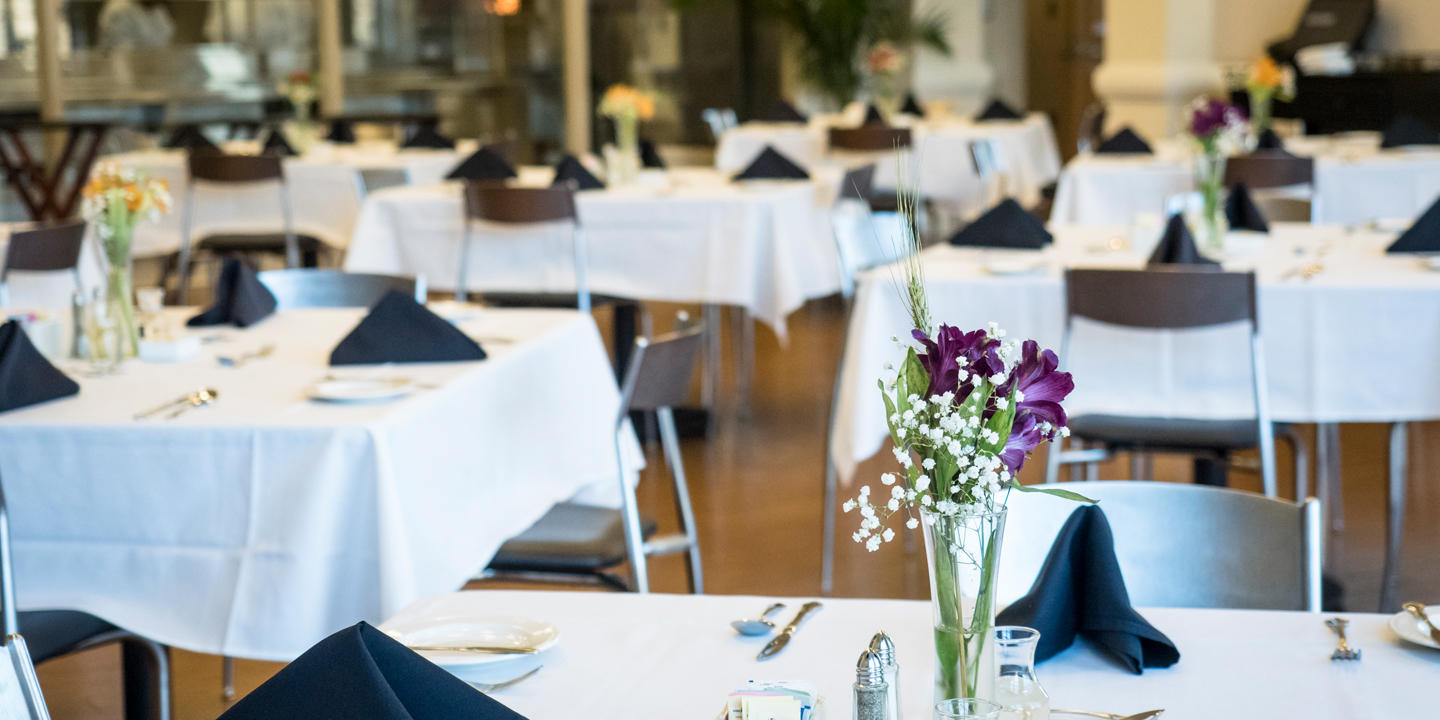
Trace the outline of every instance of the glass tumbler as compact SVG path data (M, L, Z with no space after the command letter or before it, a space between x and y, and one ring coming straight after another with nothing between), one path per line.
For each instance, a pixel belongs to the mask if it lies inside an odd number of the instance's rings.
M1048 696L1036 677L1034 667L1034 657L1040 634L1037 630L1016 626L1001 626L994 628L997 677L995 688L995 700L1003 708L1000 716L1001 720L1048 720L1050 713Z
M963 698L945 700L935 705L934 720L997 720L1000 716L1001 706L996 703L987 700L972 698Z

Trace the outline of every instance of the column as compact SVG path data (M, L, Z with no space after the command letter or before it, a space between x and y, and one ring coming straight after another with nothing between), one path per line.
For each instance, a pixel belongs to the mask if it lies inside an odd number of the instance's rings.
M986 10L988 2L1012 2L1016 0L951 0L942 3L928 2L913 2L917 17L938 7L943 11L947 27L946 36L953 52L947 57L925 47L915 47L913 62L912 86L916 95L925 102L941 100L949 102L954 112L968 114L981 108L988 98L994 81L994 72L984 57ZM1007 41L1023 43L1023 35Z
M563 28L564 42L563 65L563 86L566 144L569 151L577 155L591 151L591 122L593 110L590 88L589 31L587 0L563 0Z
M35 0L37 69L42 120L57 121L64 119L64 99L60 67L60 55L61 27L59 13L62 0Z
M339 0L317 0L317 28L318 74L320 97L320 112L323 117L334 117L344 114L344 81Z
M1108 107L1107 132L1124 125L1131 125L1142 135L1153 140L1170 136L1182 130L1186 108L1197 95L1224 93L1222 67L1216 62L1214 35L1217 0L1105 0L1106 37L1104 43L1104 61L1096 70L1092 80L1097 94Z

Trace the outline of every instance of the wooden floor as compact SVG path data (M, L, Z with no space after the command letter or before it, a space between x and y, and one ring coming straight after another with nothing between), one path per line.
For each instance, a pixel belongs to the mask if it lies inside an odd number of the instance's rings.
M786 349L764 328L757 332L757 373L749 414L741 419L733 392L724 393L719 422L708 439L685 441L683 450L702 537L706 589L709 593L796 596L817 595L820 581L821 500L828 408L844 330L844 309L837 300L813 302L791 318L791 339ZM1332 537L1327 558L1332 574L1344 584L1346 609L1372 612L1377 605L1383 545L1387 426L1347 425L1342 428L1343 530ZM1412 425L1409 498L1400 583L1401 598L1440 602L1440 569L1434 561L1440 548L1440 485L1433 482L1440 459L1437 424ZM39 676L56 720L121 718L117 650L102 649L42 665ZM852 517L842 515L835 595L857 597L927 598L928 592L922 548L908 554L898 543L872 555L848 540ZM175 717L184 720L210 719L222 713L219 657L175 652ZM642 509L670 527L674 526L670 489L654 468L664 466L652 446L650 468L640 490ZM652 584L660 592L682 592L686 586L682 560L663 557L652 564ZM237 662L237 690L245 694L278 670L279 663ZM1156 461L1157 479L1188 482L1188 463L1176 457ZM1101 469L1103 479L1127 478L1129 463L1124 457ZM889 469L883 454L860 467L862 480ZM1258 477L1234 473L1232 486L1258 490ZM1025 482L1037 482L1042 462L1032 462L1023 475ZM672 317L677 306L652 307L658 318ZM1290 465L1282 450L1280 477L1289 478Z

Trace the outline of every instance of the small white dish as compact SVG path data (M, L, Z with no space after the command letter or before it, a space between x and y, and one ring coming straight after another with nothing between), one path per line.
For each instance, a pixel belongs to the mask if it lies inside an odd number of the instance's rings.
M984 268L988 274L998 276L1020 276L1036 274L1042 271L1045 267L1044 261L1036 259L997 259L984 262Z
M1425 263L1429 270L1434 271L1440 271L1440 254L1426 258Z
M1401 611L1392 616L1389 623L1391 629L1404 639L1413 643L1433 648L1440 649L1440 644L1430 637L1428 630L1418 618L1405 611ZM1440 620L1440 604L1426 607L1427 616Z
M308 395L310 399L331 402L352 403L377 402L398 399L412 393L417 388L410 378L337 379L322 380L310 388Z
M533 648L542 652L555 646L559 639L558 629L550 623L521 617L498 616L457 619L441 619L417 621L382 626L382 630L406 646L475 646ZM462 667L502 663L535 656L531 654L492 654L469 652L426 651L416 651L434 663L443 667Z

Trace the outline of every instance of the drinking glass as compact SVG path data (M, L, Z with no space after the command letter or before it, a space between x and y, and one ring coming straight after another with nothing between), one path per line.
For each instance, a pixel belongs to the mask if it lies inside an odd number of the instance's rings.
M1048 695L1035 677L1034 659L1040 633L1032 628L1016 626L1000 626L993 629L995 640L995 665L998 675L995 687L995 700L1003 709L1000 717L1004 720L1048 720L1050 715Z
M997 720L1001 711L1001 706L996 703L987 700L972 698L963 698L945 700L935 705L934 720Z

